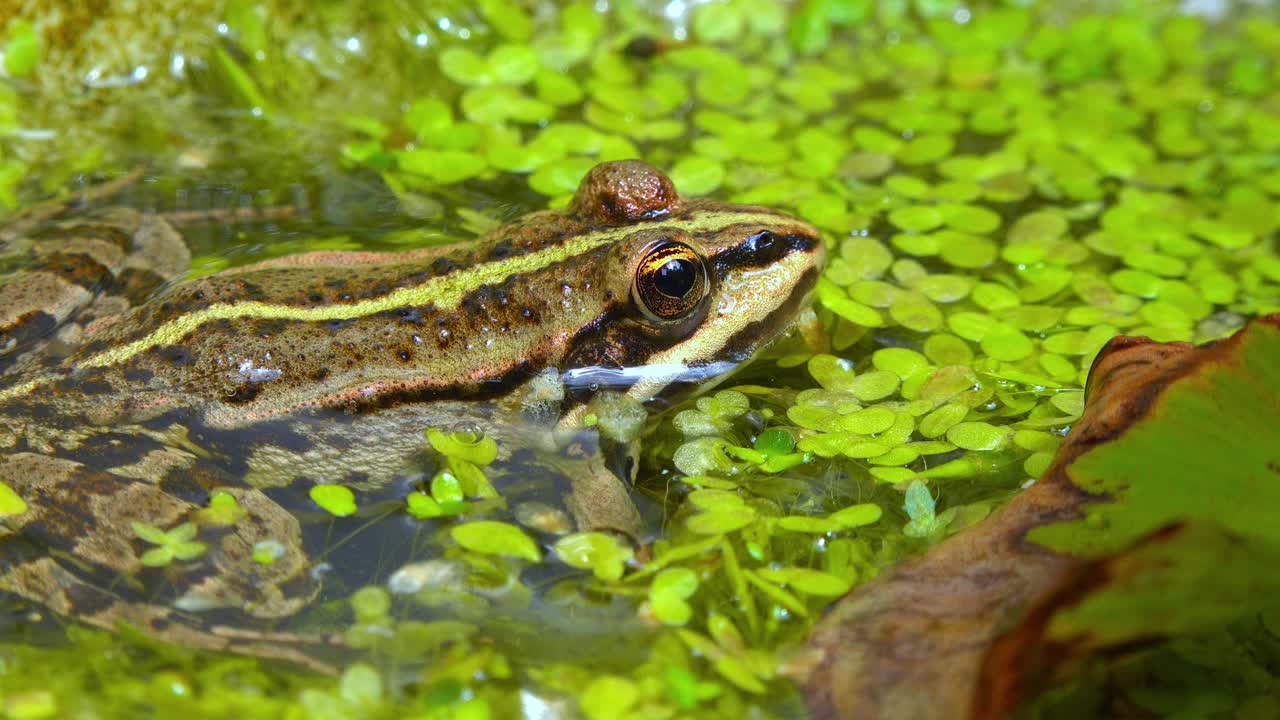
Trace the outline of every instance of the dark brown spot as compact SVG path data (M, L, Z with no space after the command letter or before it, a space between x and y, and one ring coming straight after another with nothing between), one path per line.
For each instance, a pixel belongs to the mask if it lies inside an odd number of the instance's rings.
M190 364L194 359L190 349L185 346L176 345L157 347L156 353L162 358L177 367L181 367Z
M489 260L501 260L509 257L515 253L509 240L504 240L494 245L490 250L489 255Z
M91 288L109 278L109 272L107 268L89 255L85 254L49 253L32 266L36 269L53 274L70 283L84 287Z
M343 329L353 324L355 320L349 319L334 319L326 322L325 325L328 330L335 332Z

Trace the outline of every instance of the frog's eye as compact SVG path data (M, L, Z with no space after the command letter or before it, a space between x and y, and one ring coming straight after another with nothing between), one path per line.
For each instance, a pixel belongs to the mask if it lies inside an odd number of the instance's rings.
M636 269L633 285L633 299L646 316L656 320L671 320L679 318L698 305L707 292L707 277L703 260L700 255L689 246L678 242L668 241L649 246Z

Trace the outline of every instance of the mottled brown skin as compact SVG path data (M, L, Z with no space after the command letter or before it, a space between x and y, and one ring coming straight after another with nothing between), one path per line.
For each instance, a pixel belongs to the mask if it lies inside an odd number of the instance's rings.
M151 292L158 283L184 273L190 259L178 233L161 218L122 208L58 214L4 233L0 261L17 270L0 276L0 475L31 508L0 525L0 589L100 627L127 622L188 644L316 663L305 638L261 628L250 621L288 619L312 603L325 588L313 571L320 547L308 533L308 518L334 522L306 497L315 483L339 483L355 489L361 507L403 507L405 495L439 464L421 437L424 427L478 429L496 439L501 452L488 473L513 508L526 500L558 501L579 528L639 533L639 517L617 472L577 420L600 386L570 380L573 372L653 366L652 372L611 374L606 387L641 404L689 390L691 381L736 366L785 329L800 310L822 264L822 242L813 227L767 209L680 198L664 174L634 161L601 165L586 176L570 211L535 212L474 242L400 254L321 252L243 267ZM653 247L688 247L704 278L669 317L642 307L635 285L659 271L643 262ZM139 558L149 546L130 529L135 520L166 529L194 519L210 551L196 560L146 569ZM232 492L249 514L232 527L216 527L199 519L214 489ZM412 558L413 544L389 541L379 562L390 569ZM285 552L273 565L251 561L255 543L278 541ZM369 563L327 553L334 565ZM546 482L524 482L534 466Z

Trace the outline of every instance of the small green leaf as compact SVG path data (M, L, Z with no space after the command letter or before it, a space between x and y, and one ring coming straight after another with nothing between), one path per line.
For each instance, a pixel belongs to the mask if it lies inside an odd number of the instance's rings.
M694 572L686 568L669 568L657 573L650 587L649 594L650 608L656 617L665 624L677 626L685 625L692 616L692 608L685 600L693 595L698 586L698 578Z
M839 522L835 522L829 519L805 516L786 516L778 519L777 525L786 531L819 534L824 534L837 531L843 527Z
M464 460L479 466L484 466L493 462L497 456L497 441L480 431L443 432L435 429L427 429L426 436L431 445L436 451L449 457Z
M721 163L713 159L697 156L688 156L678 161L671 169L670 178L681 194L691 196L705 195L717 189L724 179L725 171Z
M235 496L226 491L214 491L211 496L208 507L198 512L197 516L201 522L209 525L220 526L232 526L248 515L248 511L240 506Z
M851 582L841 577L820 571L807 568L792 567L776 569L772 568L762 568L758 571L761 576L771 581L789 586L805 594L826 597L832 597L845 594L851 588Z
M344 517L355 513L357 509L353 492L348 487L332 484L320 484L312 487L308 493L312 501L336 517Z
M963 449L978 451L988 451L1002 448L1007 445L1011 434L1009 428L996 426L985 422L961 422L948 429L946 435L948 441Z
M410 514L419 519L427 519L439 517L446 515L445 511L441 507L439 503L431 496L421 492L415 492L409 494L406 499L407 509Z
M174 557L172 550L168 547L163 546L150 549L143 553L140 559L141 564L148 567L162 567L170 564Z
M441 150L421 148L399 152L395 155L399 169L405 172L430 178L442 184L453 184L479 175L487 167L484 158L474 153L452 150Z
M198 557L206 553L207 547L204 543L198 542L180 542L169 545L173 557L182 560L190 560Z
M757 437L754 443L754 448L768 458L783 456L792 453L795 447L795 439L791 432L783 428L774 427L762 431Z
M530 47L519 45L505 44L497 47L490 54L488 58L489 70L492 75L494 82L509 85L522 85L533 79L539 68L539 62L537 54Z
M441 52L439 56L439 66L442 72L450 79L462 85L476 86L492 84L493 79L491 70L486 60L471 50L459 47L450 47Z
M26 512L29 508L27 503L7 484L0 482L0 517L6 517L20 515Z
M636 684L625 678L607 674L598 676L587 685L579 698L580 708L589 720L620 720L629 717L629 713L640 697L640 689Z
M168 541L168 534L163 530L152 525L140 522L132 521L130 525L136 535L143 540L154 545L165 545Z
M755 520L756 513L752 508L743 506L739 508L719 510L697 514L689 518L686 522L686 527L693 532L705 535L715 535L727 533L743 528Z
M879 520L883 512L879 505L872 503L861 503L844 508L828 516L828 520L835 522L845 528L857 527L872 524Z
M276 540L269 539L255 543L252 549L252 559L257 563L265 565L271 565L286 554L286 549L284 545Z
M598 579L611 581L619 579L623 574L626 562L633 558L634 552L632 548L613 535L596 532L582 532L565 536L556 542L554 550L561 560L570 566L582 569L590 569Z
M522 558L535 562L540 560L541 554L536 543L520 528L508 523L496 521L476 521L453 527L451 531L452 538L462 547L476 552Z
M39 60L41 48L40 39L29 22L22 20L14 20L10 25L8 38L3 48L4 69L9 76L17 78L31 75Z
M443 470L435 474L431 482L431 497L438 503L442 504L453 502L460 502L465 498L460 481L455 475L447 470Z

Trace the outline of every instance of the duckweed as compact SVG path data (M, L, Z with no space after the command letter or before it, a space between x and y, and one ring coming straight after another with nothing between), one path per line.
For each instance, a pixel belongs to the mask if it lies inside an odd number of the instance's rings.
M13 516L20 515L27 512L29 506L10 486L0 481L0 516Z
M450 532L451 537L462 547L482 554L502 555L526 559L535 562L541 559L541 553L537 545L523 530L512 524L495 521L475 521L453 527Z
M198 517L201 523L218 526L229 526L234 525L248 515L248 511L241 506L235 496L229 492L220 490L212 493L207 507L198 513Z
M309 491L309 496L314 503L335 517L343 517L354 514L357 509L354 493L348 487L332 484L319 484L312 487Z
M153 526L135 521L130 523L131 528L140 539L154 546L143 553L138 560L147 567L160 567L167 566L175 560L193 560L205 554L208 545L195 540L199 531L198 527L193 523L183 523L166 532Z

